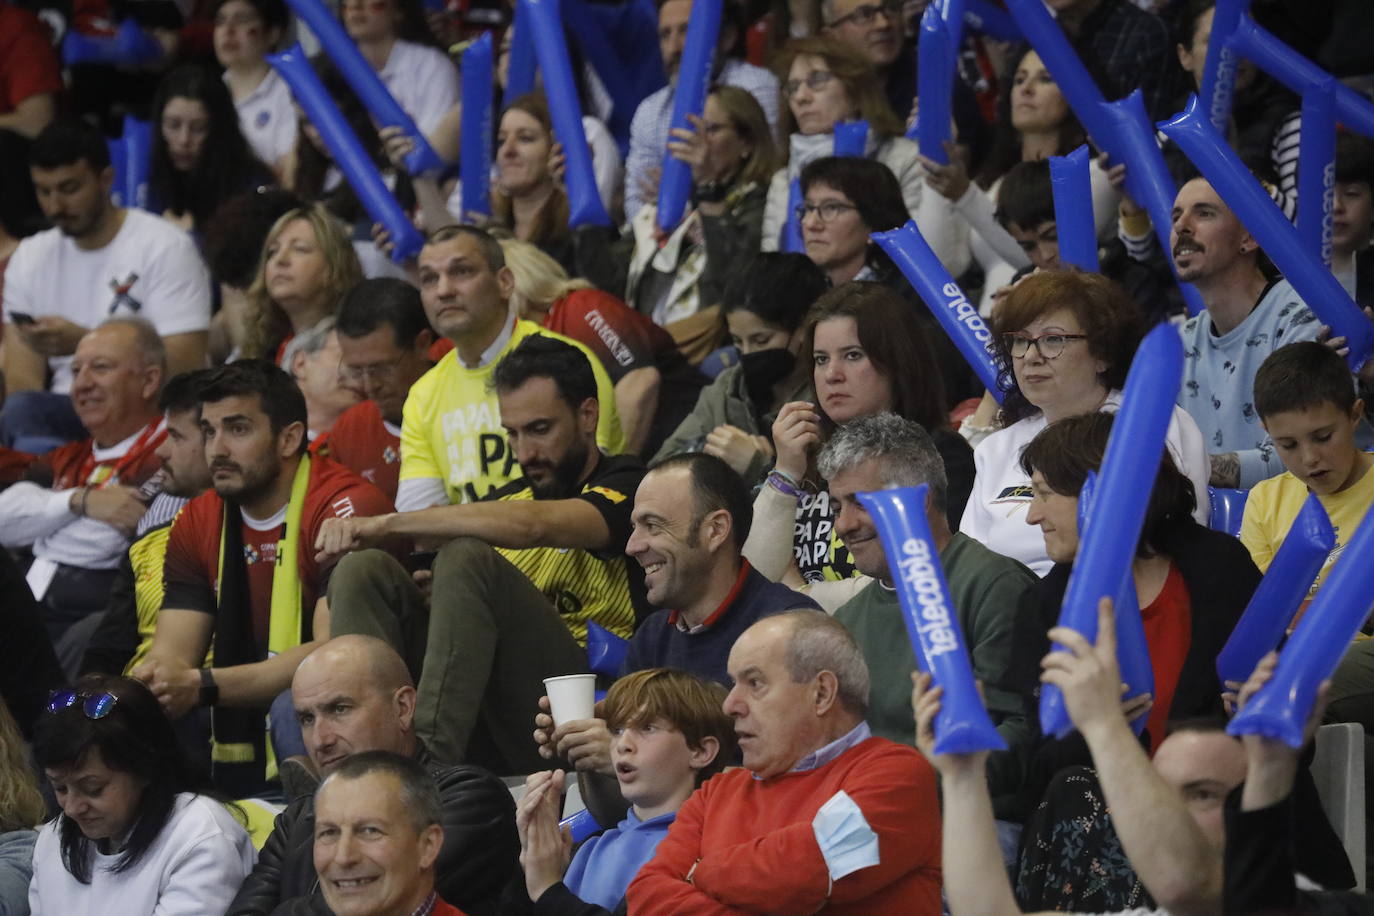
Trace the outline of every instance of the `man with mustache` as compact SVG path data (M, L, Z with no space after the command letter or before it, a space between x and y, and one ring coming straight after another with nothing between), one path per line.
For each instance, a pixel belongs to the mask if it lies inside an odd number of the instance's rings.
M1267 355L1285 344L1316 338L1321 326L1287 280L1266 273L1261 265L1271 268L1255 240L1206 179L1199 177L1184 184L1176 197L1172 213L1171 248L1179 279L1195 284L1207 307L1184 324L1185 368L1178 403L1194 418L1211 451L1212 487L1248 488L1285 470L1253 406L1254 376Z
M277 759L304 752L290 703L289 685L297 664L330 633L329 603L325 596L333 564L318 561L311 547L325 519L384 513L393 508L380 491L337 462L305 453L306 406L298 387L283 370L262 360L243 360L214 370L203 382L199 396L201 429L213 489L193 499L171 525L164 571L164 595L152 647L133 675L149 684L170 716L178 718L197 706L214 706L212 759L217 787L238 797L261 788L267 777L264 718L271 705ZM214 668L202 666L213 642Z
M524 723L543 693L542 678L585 672L587 626L593 622L627 638L647 611L642 569L623 554L631 529L631 508L644 468L634 455L604 456L595 444L600 409L591 361L578 347L552 336L531 335L496 365L492 378L508 443L523 475L477 502L367 518L343 518L326 522L313 544L321 561L356 551L340 560L329 591L333 634L359 633L387 640L403 655L418 681L416 729L437 758L448 763L480 763L499 773L528 773L542 766ZM396 537L444 544L433 558L432 594L427 598L393 558L371 547Z

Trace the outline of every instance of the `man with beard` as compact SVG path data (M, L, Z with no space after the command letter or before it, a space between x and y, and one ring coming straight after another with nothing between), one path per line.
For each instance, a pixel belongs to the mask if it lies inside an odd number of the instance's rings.
M72 365L76 347L88 330L111 316L141 316L163 337L169 375L204 365L210 312L210 290L207 272L190 237L165 220L142 210L115 206L110 197L114 176L105 139L98 130L78 120L66 119L52 123L40 133L28 151L30 171L40 208L54 227L23 240L4 269L3 310L8 332L4 334L0 361L11 396L0 419L0 442L22 451L40 452L83 436L71 403L76 373Z
M1287 280L1265 274L1260 246L1205 178L1194 178L1179 189L1172 212L1171 250L1179 278L1196 286L1207 308L1184 324L1185 368L1178 403L1195 419L1211 453L1211 486L1248 488L1285 470L1253 404L1254 377L1265 357L1286 344L1316 338L1321 325Z
M164 595L151 650L133 674L150 686L170 716L178 718L197 706L214 706L212 759L218 788L235 795L249 795L273 774L265 748L264 716L274 701L283 714L272 716L277 757L303 752L298 729L276 730L294 723L288 689L297 664L329 633L329 606L325 595L332 564L317 562L311 547L325 519L384 513L392 507L375 487L331 459L305 454L306 407L299 389L284 371L263 360L245 360L211 371L200 388L200 426L213 489L193 499L172 523L164 571ZM213 667L201 667L213 643Z
M628 638L645 608L642 570L625 556L633 497L645 470L634 456L605 456L595 447L599 407L591 363L579 349L558 339L537 334L524 340L496 366L492 378L505 431L523 476L478 502L368 518L339 519L325 524L314 544L322 560L398 537L445 543L433 560L432 596L428 600L399 564L381 551L364 550L341 559L329 589L333 634L362 633L386 639L402 653L418 682L417 731L438 759L451 763L477 762L503 773L531 772L542 764L523 724L543 693L542 678L586 671L586 627L591 621Z

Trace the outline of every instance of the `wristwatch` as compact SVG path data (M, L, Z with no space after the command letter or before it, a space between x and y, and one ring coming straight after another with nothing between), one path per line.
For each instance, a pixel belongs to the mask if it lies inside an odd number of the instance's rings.
M211 707L217 705L219 697L219 689L215 682L210 668L200 668L201 683L198 704L202 707Z

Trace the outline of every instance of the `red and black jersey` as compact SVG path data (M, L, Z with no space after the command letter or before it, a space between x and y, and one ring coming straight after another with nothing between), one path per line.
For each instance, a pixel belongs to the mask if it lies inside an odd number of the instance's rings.
M400 467L400 442L399 429L393 432L386 424L375 402L371 400L365 400L349 408L338 418L329 432L320 437L312 447L315 452L328 456L352 470L365 480L376 485L393 504L396 497Z

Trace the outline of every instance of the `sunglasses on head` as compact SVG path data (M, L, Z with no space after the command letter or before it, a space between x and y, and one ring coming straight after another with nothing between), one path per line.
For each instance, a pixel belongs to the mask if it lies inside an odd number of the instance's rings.
M68 689L52 691L47 708L50 713L57 713L80 702L85 716L92 720L98 720L108 716L120 698L111 693L84 694Z

